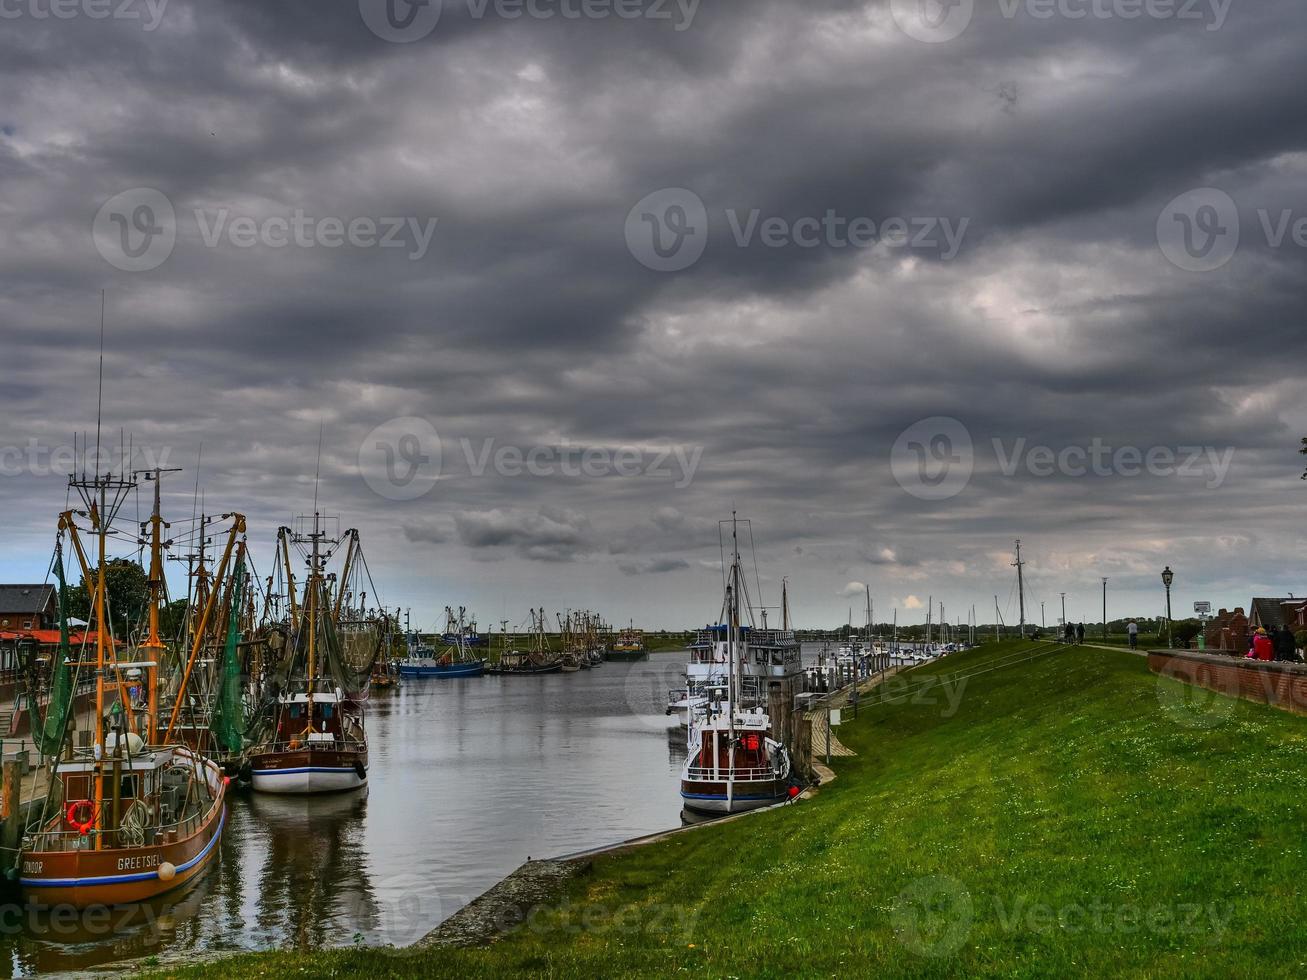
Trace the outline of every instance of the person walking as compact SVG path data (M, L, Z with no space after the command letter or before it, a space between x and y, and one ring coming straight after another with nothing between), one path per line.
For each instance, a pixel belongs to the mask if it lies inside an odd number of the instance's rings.
M1131 620L1127 626L1127 630L1129 642L1129 646L1131 650L1137 649L1138 637L1138 626L1136 622Z
M1083 645L1085 637L1085 626L1083 623L1079 623L1076 627L1076 641L1077 645Z

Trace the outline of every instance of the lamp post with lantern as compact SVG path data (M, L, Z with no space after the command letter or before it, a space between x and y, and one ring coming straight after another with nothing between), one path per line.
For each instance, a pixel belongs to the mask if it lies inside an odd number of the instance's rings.
M1173 648L1172 623L1171 592L1171 588L1174 578L1174 574L1169 565L1162 571L1161 575L1166 591L1167 625L1167 634L1168 648Z

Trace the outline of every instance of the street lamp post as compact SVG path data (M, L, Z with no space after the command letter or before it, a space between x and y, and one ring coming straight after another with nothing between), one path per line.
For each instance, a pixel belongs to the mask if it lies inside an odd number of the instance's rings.
M1161 576L1166 590L1167 622L1167 634L1168 648L1173 648L1172 621L1171 596L1171 588L1174 576L1173 572L1168 565L1163 571Z
M1107 587L1108 577L1102 577L1103 595L1103 638L1106 643L1108 639L1107 598Z

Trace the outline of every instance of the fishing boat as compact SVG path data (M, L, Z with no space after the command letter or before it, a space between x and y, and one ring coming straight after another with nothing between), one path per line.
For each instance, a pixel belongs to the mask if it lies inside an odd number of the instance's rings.
M595 669L603 666L605 662L605 652L602 637L607 630L599 614L588 612L579 613L579 644L588 667Z
M532 622L530 650L509 649L506 621L504 626L503 643L498 661L486 665L486 673L501 675L533 675L558 673L562 671L562 659L550 649L545 628L545 610L529 610Z
M422 643L417 634L409 633L409 655L397 665L401 676L424 678L434 677L449 678L478 677L485 672L486 660L472 655L466 643L467 632L461 620L466 610L460 606L457 619L458 631L447 629L444 636L453 638L453 644L440 653ZM447 618L453 620L453 610L447 606Z
M149 523L148 633L144 642L122 660L107 606L108 540L124 533L113 524L136 483L135 475L85 474L68 482L83 500L85 511L66 511L60 518L54 566L58 582L60 639L47 714L35 739L41 752L55 760L49 792L35 820L28 825L21 842L18 879L28 901L35 905L82 908L144 902L200 877L215 858L225 823L227 781L218 765L198 751L175 741L178 713L175 707L161 738L158 690L159 668L166 651L160 630L160 609L164 595L159 482L164 471L156 468L149 474L155 482L155 507ZM224 596L235 606L241 598L240 569L244 554L245 518L234 514L224 556L217 572L178 687L183 700L210 621ZM69 641L63 541L71 542L90 598L95 635L93 660L86 645L74 653ZM94 734L89 748L71 748L72 698L83 673L95 678ZM82 538L84 534L96 540L98 564L92 568ZM129 672L138 690L128 693ZM234 554L237 574L228 580ZM134 527L127 540L138 541Z
M315 511L310 530L295 532L285 526L279 530L278 553L287 573L291 636L283 658L265 681L271 700L258 743L250 752L246 773L255 793L314 794L353 790L367 784L368 752L364 708L375 663L391 631L389 616L368 609L361 579L371 583L357 530L350 529L343 538L330 537L323 516ZM296 603L290 557L292 546L305 554L309 572L301 600ZM343 571L338 581L327 575L327 565L343 542L347 545Z
M730 524L733 560L728 577L723 606L727 679L725 697L711 696L701 716L691 713L688 726L687 759L682 770L680 793L686 808L712 814L732 814L782 802L791 796L791 764L787 747L773 734L767 709L755 703L746 702L744 667L756 651L782 650L774 637L748 639L742 617L752 615L752 606L748 599L738 542L738 521L733 514Z
M592 664L587 647L579 629L580 616L569 611L566 615L559 613L555 614L559 627L561 647L560 662L562 673L572 673L591 668Z
M630 626L622 631L613 642L606 654L606 658L611 661L624 662L634 662L648 659L643 631L635 629L632 620Z

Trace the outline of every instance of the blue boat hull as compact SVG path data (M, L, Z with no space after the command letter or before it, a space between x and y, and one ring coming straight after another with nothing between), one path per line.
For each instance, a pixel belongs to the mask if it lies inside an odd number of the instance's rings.
M482 676L485 669L485 661L472 661L445 665L408 665L401 663L398 670L402 677L440 677L445 678Z

